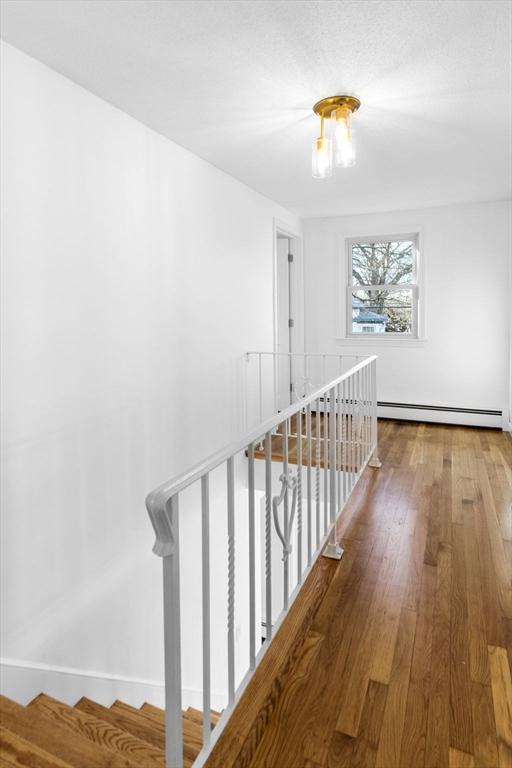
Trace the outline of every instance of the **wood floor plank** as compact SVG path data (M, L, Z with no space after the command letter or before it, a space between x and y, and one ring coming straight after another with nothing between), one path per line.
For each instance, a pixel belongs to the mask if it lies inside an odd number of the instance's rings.
M507 650L509 662L509 666L512 670L512 619L504 617L502 621L503 625L503 634L505 642L505 646Z
M377 752L376 763L377 768L387 768L391 765L399 766L402 740L404 728L412 658L417 619L416 613L405 608L401 614L399 635L394 656L384 715Z
M485 617L485 610L482 589L482 576L475 518L475 510L472 505L466 508L463 529L465 553L465 561L468 565L467 576L467 597L468 615L470 674L472 681L486 685L490 683L489 661L487 647L487 629Z
M469 637L466 568L464 545L464 534L461 525L455 524L453 528L451 605L450 630L450 747L467 754L473 754L473 730L471 704L471 683L469 661Z
M449 757L449 768L474 768L474 756L471 754L463 752L454 748L450 748Z
M483 504L482 508L487 524L488 535L491 543L493 564L496 572L496 582L501 608L505 617L512 618L512 561L507 557L495 505L484 460L477 460L480 486L483 496Z
M510 592L512 573L512 564L508 571L503 567L503 561L511 561L506 552L506 545L501 536L501 530L498 516L499 506L503 501L503 494L491 489L497 476L491 476L490 472L495 468L490 458L490 451L483 451L480 431L472 431L474 450L471 458L474 475L477 479L478 491L475 507L475 529L478 545L479 564L487 638L488 645L504 645L502 617L508 613L502 609L507 606L507 596ZM490 442L496 438L493 434L486 439Z
M400 764L401 768L409 768L414 765L423 766L425 759L425 748L427 735L428 709L430 690L431 657L432 651L432 622L435 599L437 576L437 570L434 566L423 565L423 570L416 628L406 709L405 719L407 726L404 730L401 747Z
M475 768L498 768L498 756L495 721L491 687L477 683L471 683L471 698L473 722L473 733Z
M449 675L450 669L450 609L452 558L451 548L443 545L439 549L437 583L433 619L431 673L425 763L425 768L447 768L449 760L450 691Z
M389 548L389 542L385 536L376 543L361 583L357 607L352 618L352 637L346 652L337 658L340 672L339 684L344 693L340 703L335 729L352 737L357 736L369 682L375 637L375 612L380 606L373 601L374 593L381 579L385 580L392 570L391 555ZM399 538L398 525L395 530L391 537Z
M491 685L498 742L499 768L512 768L512 687L511 672L509 667L507 654L504 648L489 646L490 669L491 675Z
M388 692L388 686L370 680L365 705L363 711L358 738L354 740L351 768L374 768L377 757L377 753Z
M327 756L327 768L351 768L355 738L335 730L330 741Z

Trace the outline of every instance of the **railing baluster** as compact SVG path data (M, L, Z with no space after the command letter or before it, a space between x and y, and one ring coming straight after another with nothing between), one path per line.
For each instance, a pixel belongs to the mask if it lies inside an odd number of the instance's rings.
M362 395L363 409L362 432L362 462L365 463L367 456L366 431L367 424L366 421L366 368L361 370L362 380Z
M341 510L343 503L341 488L342 479L341 468L342 435L341 430L341 385L338 383L336 390L337 409L336 410L337 415L336 417L337 421L336 438L336 461L337 483L337 488L338 510L339 512Z
M353 374L349 379L349 410L350 432L350 441L349 445L350 455L350 478L349 493L351 493L353 487L354 463L354 433L353 414L354 400L353 402L354 387Z
M373 432L372 449L376 451L378 438L377 429L377 398L376 375L376 362L375 359L372 363L372 387L373 415Z
M359 378L360 371L358 370L355 375L355 405L354 405L356 417L355 448L356 453L355 462L356 469L354 481L354 486L359 476L360 464L359 452L360 450L360 401Z
M366 385L365 389L366 409L366 459L368 459L370 454L370 444L371 440L370 431L371 422L370 407L370 369L368 365L365 368L365 379Z
M366 375L365 377L366 371L364 368L361 371L361 393L362 407L361 430L361 458L363 464L366 459Z
M311 477L312 455L311 421L311 405L309 404L306 411L306 429L307 461L307 535L308 557L308 567L311 563L312 555L312 490Z
M183 758L182 706L181 697L181 626L180 593L179 536L179 505L178 496L174 495L168 503L169 527L172 533L172 553L163 557L164 636L165 660L165 682L166 764L175 768L183 768Z
M235 528L234 505L234 460L231 456L227 461L227 512L228 534L228 701L230 706L234 703L235 683L235 659L234 636L234 607L235 585Z
M272 562L271 558L272 550L271 540L272 532L272 469L271 465L272 447L272 433L268 431L265 437L265 590L266 626L265 637L267 642L271 639L272 635Z
M354 414L353 418L354 428L354 469L353 486L355 486L357 480L358 470L358 453L357 424L357 371L353 378L353 410Z
M377 404L376 372L376 361L374 358L371 362L372 379L371 384L371 393L372 405L371 409L372 413L371 446L371 456L369 461L369 465L375 468L379 468L381 465L378 455L378 441Z
M323 401L324 405L323 414L324 433L323 448L323 469L324 503L324 518L323 537L326 534L328 525L329 515L328 471L328 455L329 433L328 404L327 402L328 396L325 391Z
M337 542L336 535L337 501L336 503L336 394L336 388L334 387L329 390L329 409L328 413L324 413L324 418L329 420L329 434L330 438L329 447L329 504L330 508L329 523L330 531L328 543L324 551L324 556L334 559L340 559L343 553L343 551Z
M303 418L302 413L300 410L297 415L297 445L296 449L297 461L297 584L302 583L302 463L303 459L302 440L302 426Z
M357 371L356 376L356 394L357 422L356 420L357 428L356 438L357 440L356 446L357 466L356 481L361 471L361 371Z
M348 464L348 429L347 427L348 421L346 397L347 399L347 392L346 379L342 383L342 459L343 481L343 503L345 503L347 499L347 486Z
M329 392L330 407L329 416L330 427L329 432L330 438L329 451L330 499L330 523L332 524L335 520L337 515L336 492L336 389L332 388Z
M315 453L315 495L316 517L316 544L315 551L317 551L320 543L320 473L321 451L321 430L320 397L316 401L316 430Z
M205 474L201 479L202 540L202 602L203 662L203 746L208 746L210 742L211 732L210 714L211 710L211 671L210 648L210 567L209 506L209 475Z
M357 479L358 465L358 453L357 430L357 371L353 377L353 441L354 463L354 469L353 485L354 487Z
M289 461L289 452L288 448L289 434L289 429L288 420L286 419L283 424L283 474L288 479ZM283 559L283 605L285 610L287 609L289 596L289 559L286 555ZM284 495L283 512L283 530L288 531L289 513L289 494L288 483L286 483Z
M256 603L255 588L255 487L254 464L254 443L251 443L248 448L248 484L249 530L249 611L250 609L249 644L250 670L255 669L256 663L256 635L255 612Z
M361 399L362 405L361 428L361 460L363 464L366 459L366 388L365 390L366 382L365 375L366 371L364 367L361 371Z

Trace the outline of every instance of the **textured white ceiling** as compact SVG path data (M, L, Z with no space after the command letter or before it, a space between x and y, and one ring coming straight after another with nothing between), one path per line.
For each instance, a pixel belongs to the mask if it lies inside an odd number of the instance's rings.
M257 190L302 215L331 215L510 197L511 191L511 3L507 0L245 0L4 0L2 7L2 35L4 39ZM318 98L337 93L352 93L363 101L356 118L358 161L356 167L338 171L331 180L312 180L310 172L310 147L318 126L310 108Z

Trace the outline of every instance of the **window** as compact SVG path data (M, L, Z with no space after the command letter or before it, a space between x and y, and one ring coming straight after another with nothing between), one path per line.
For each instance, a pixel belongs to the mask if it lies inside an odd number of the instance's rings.
M418 337L418 235L405 235L396 237L362 238L347 240L349 284L347 288L347 336L377 335L414 338Z

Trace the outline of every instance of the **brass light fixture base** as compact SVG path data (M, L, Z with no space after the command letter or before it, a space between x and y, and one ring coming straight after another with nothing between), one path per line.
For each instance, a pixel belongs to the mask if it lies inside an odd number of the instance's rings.
M353 96L343 95L339 95L337 96L333 96L322 99L315 104L313 108L314 113L325 119L330 119L339 107L344 107L348 109L353 113L359 108L361 103L360 100Z

